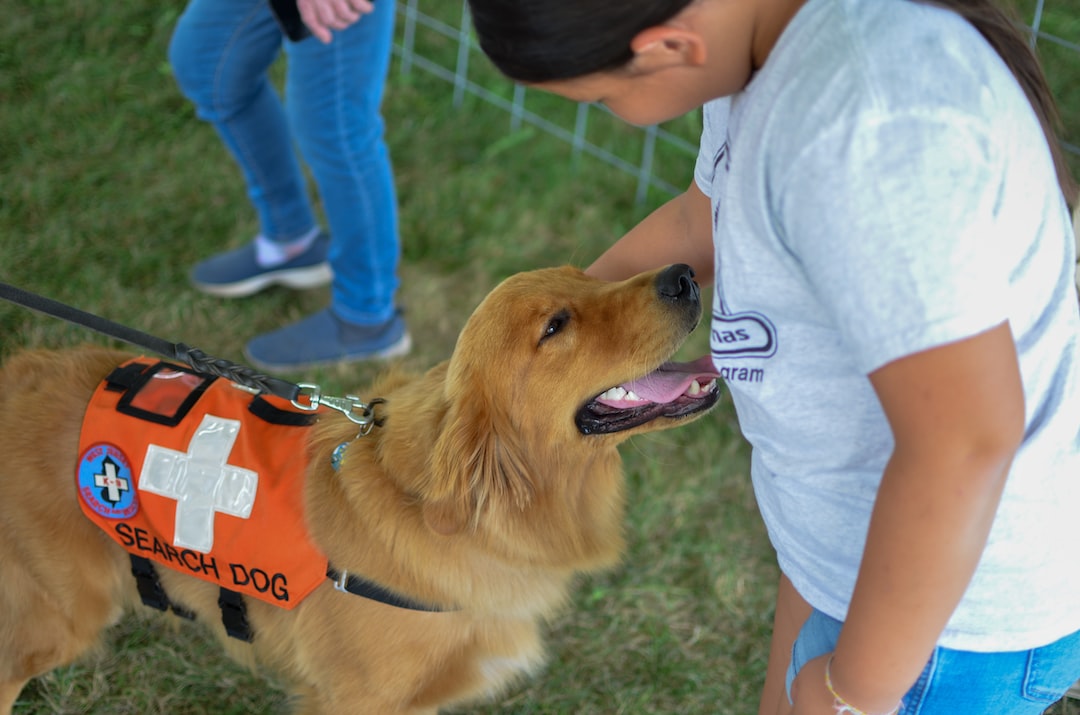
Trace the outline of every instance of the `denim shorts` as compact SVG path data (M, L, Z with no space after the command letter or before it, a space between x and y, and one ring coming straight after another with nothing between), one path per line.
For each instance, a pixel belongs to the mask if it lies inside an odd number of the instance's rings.
M936 648L915 684L904 697L899 715L1040 715L1052 704L1061 698L1073 683L1080 679L1080 630L1047 645L1026 651L984 653ZM810 660L834 650L842 623L814 609L794 644L787 676L787 688L789 700L793 681L800 668Z

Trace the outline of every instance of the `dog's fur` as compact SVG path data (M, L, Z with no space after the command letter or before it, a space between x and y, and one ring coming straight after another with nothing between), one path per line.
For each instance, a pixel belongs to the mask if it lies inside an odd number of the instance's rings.
M692 409L613 432L586 434L574 424L580 408L608 388L642 376L667 361L700 319L699 299L688 273L654 272L620 283L603 283L568 267L523 273L507 280L482 302L461 333L452 358L421 375L391 371L361 395L386 399L378 410L385 423L350 444L341 471L332 470L329 456L335 445L354 438L357 426L333 412L312 429L312 459L305 497L311 535L335 566L366 577L409 597L453 609L438 613L405 610L337 591L329 579L292 611L247 598L248 616L256 636L251 646L224 635L215 585L160 567L165 593L218 635L232 655L268 666L288 684L302 713L435 713L439 707L492 696L513 679L536 669L544 660L538 624L565 602L572 575L616 564L622 549L623 479L616 445L632 434L671 427L703 414L717 399L711 391ZM80 423L89 396L105 375L128 356L117 351L88 347L66 351L21 353L8 361L0 375L0 713L7 713L27 680L78 657L139 600L126 553L81 514L73 479Z

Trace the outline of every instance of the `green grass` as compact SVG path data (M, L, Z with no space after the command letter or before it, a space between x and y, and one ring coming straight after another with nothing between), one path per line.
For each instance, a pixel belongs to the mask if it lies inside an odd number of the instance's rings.
M184 342L238 362L246 339L325 305L328 293L273 291L248 299L224 302L190 290L185 273L194 261L247 239L258 230L238 173L211 128L199 122L176 88L163 58L181 1L78 4L72 0L13 0L0 29L0 278L170 340ZM479 714L754 713L765 665L777 568L749 489L747 449L739 437L730 403L725 400L713 415L684 429L636 439L624 449L629 488L628 553L620 568L579 581L570 607L548 627L551 662L543 672ZM664 197L652 192L647 206L634 204L635 181L529 127L511 134L507 115L470 96L454 107L451 86L418 70L405 77L395 69L385 104L400 200L403 248L402 293L416 347L406 364L421 369L447 357L466 316L491 286L511 272L566 262L585 265ZM201 631L137 615L115 628L100 652L30 683L15 710L21 715L61 713L127 714L282 713L287 701L271 681L230 664ZM0 306L0 355L29 345L54 347L107 339L7 304ZM361 388L378 368L360 365L289 376L314 381L336 394ZM598 121L597 131L615 152L635 152L636 133ZM529 97L529 109L557 114L571 111L543 96ZM688 183L693 162L668 168L672 182ZM478 65L475 80L508 93L486 67ZM686 352L705 351L703 330ZM693 133L693 119L678 124L677 131Z

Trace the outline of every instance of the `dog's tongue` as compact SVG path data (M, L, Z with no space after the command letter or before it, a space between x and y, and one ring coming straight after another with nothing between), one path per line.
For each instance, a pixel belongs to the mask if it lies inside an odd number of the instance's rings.
M710 381L720 377L716 371L710 356L705 356L692 362L681 363L673 362L666 363L652 373L640 379L621 385L624 389L635 394L644 400L656 403L668 403L683 395L695 379L703 386Z

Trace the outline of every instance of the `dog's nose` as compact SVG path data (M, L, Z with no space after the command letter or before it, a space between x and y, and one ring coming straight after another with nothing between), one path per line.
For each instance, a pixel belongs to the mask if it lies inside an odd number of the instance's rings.
M656 285L659 296L663 299L673 302L690 302L697 303L700 299L699 289L694 279L694 273L691 267L685 264L676 264L670 266L659 273L656 279Z

